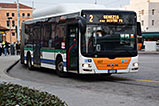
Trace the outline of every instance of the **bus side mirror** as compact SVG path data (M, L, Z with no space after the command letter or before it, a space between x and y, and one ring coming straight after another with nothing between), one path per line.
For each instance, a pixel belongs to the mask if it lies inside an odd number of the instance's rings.
M78 22L81 34L84 34L86 31L86 19L82 17L79 17L79 21Z
M141 26L140 22L137 22L137 34L138 36L142 36L141 27Z

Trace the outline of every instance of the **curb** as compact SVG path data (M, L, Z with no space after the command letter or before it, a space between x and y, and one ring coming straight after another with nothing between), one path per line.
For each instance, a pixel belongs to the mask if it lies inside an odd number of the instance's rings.
M20 61L20 59L18 60L6 69L5 68L4 73L8 75L8 72Z
M152 54L156 54L157 55L158 54L159 56L159 52L138 52L138 54L148 54L146 55Z
M159 51L148 51L140 50L139 49L138 54L159 54Z

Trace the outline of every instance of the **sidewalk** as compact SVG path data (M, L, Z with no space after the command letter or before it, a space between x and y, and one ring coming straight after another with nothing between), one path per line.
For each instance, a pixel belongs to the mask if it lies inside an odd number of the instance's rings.
M159 54L159 51L147 51L141 50L137 52L140 54Z
M20 58L19 54L17 57L17 55L13 56L10 55L6 56L2 55L1 57L0 55L0 81L8 80L12 80L16 78L9 77L11 76L6 75L6 70L15 64Z

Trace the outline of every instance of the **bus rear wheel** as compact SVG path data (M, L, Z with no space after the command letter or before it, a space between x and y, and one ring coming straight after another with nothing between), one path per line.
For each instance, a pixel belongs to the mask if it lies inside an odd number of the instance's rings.
M69 75L67 73L63 71L64 69L64 64L61 58L60 60L59 58L55 61L57 61L56 64L56 72L58 76L63 77L67 77Z
M33 70L32 59L31 61L31 56L26 56L28 57L27 60L27 66L29 70Z

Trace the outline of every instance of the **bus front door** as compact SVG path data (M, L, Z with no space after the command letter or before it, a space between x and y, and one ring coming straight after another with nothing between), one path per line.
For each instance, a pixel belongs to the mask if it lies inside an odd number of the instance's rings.
M68 35L67 33L68 37L66 38L68 38L67 42L68 41L67 45L68 43L67 54L67 63L68 71L71 72L78 72L78 66L79 68L78 63L78 41L77 43L78 39L78 26L76 25L69 25L68 28Z

